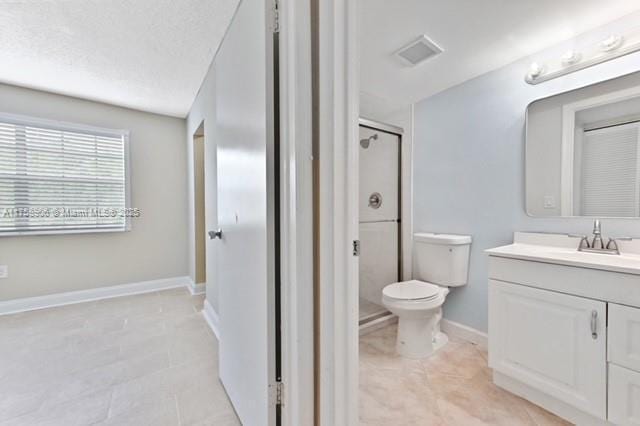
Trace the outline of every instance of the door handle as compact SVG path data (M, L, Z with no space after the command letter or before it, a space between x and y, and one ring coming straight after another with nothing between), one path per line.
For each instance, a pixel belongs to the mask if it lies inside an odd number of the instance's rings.
M214 231L208 231L209 238L212 239L222 239L222 230L220 229L218 229Z
M591 328L592 338L596 340L598 336L597 331L597 322L598 312L594 310L593 310L591 314L591 324L590 322Z

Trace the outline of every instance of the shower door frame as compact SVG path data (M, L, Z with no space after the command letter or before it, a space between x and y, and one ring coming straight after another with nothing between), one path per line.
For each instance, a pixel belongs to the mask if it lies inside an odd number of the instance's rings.
M409 104L406 108L404 119L397 116L397 114L393 117L386 117L385 120L397 122L394 126L377 120L373 120L369 118L360 118L364 121L370 123L372 128L393 133L402 130L401 139L400 166L400 200L401 238L402 242L401 255L401 261L402 263L400 276L402 281L412 279L413 223L413 211L412 207L413 199L413 167L414 119L414 106ZM360 126L360 119L357 125Z
M397 220L398 232L397 253L398 257L397 264L397 271L398 281L405 281L410 275L410 269L408 273L404 267L405 252L404 254L404 242L406 238L405 232L406 223L404 217L403 199L405 198L404 187L405 178L403 178L403 161L404 145L405 141L403 128L361 116L358 121L358 126L385 133L398 137L398 155L397 159L398 167L398 177ZM389 318L392 314L381 305L382 311L371 314L363 318L359 316L358 323L360 327L367 325L374 321L384 318ZM360 155L358 161L358 171L360 163Z

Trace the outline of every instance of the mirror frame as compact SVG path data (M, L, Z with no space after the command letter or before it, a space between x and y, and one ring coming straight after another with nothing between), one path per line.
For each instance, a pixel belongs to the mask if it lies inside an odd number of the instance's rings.
M528 138L529 130L529 110L534 103L572 92L576 92L599 84L602 84L626 77L636 74L640 76L640 70L635 72L625 74L612 78L599 81L576 88L536 99L528 103L525 109L524 148L524 209L527 216L532 218L549 219L615 219L636 220L640 219L640 216L635 217L623 216L591 216L567 215L557 214L545 216L531 214L529 209L528 194L529 183L527 177L529 150L530 147ZM583 109L605 105L607 100L612 100L609 102L617 102L640 97L640 85L639 85L611 92L598 96L573 102L569 104L562 105L562 128L561 145L562 158L565 158L565 153L568 148L567 143L568 125L565 119L570 110L573 112L571 123L575 123L575 112L579 111L579 106L589 102ZM563 191L568 182L573 182L573 167L572 172L571 179L567 179L568 172L561 170L561 191ZM561 200L561 211L563 209ZM573 194L573 187L570 192Z

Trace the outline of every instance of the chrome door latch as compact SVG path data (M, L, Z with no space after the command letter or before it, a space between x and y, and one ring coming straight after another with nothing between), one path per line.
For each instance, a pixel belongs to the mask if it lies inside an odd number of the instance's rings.
M360 256L360 240L354 240L353 243L353 256Z
M212 239L222 239L222 230L220 229L218 229L214 231L208 231L209 238Z

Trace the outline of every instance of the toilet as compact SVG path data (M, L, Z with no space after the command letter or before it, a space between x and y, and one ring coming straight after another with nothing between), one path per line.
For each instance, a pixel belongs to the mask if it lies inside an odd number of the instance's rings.
M387 285L383 290L382 301L384 306L399 318L396 350L401 356L418 359L428 357L448 342L448 337L440 329L440 321L442 317L442 308L450 287L462 286L467 284L471 236L427 233L416 233L413 238L414 264L414 275L417 279Z

